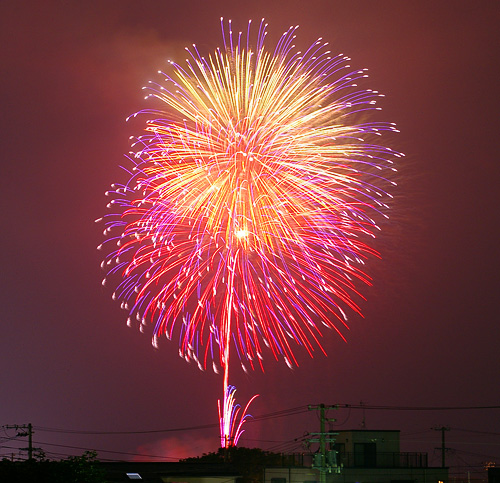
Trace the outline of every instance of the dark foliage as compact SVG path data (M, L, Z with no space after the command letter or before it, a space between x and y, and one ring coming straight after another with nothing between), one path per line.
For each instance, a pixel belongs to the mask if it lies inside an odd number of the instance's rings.
M38 459L34 459L26 461L11 461L7 459L0 460L0 481L4 482L15 483L33 482L42 483L105 483L105 473L99 466L97 461L95 452L86 452L81 456L75 456L59 461L51 461L42 456Z
M264 467L279 465L283 464L283 455L266 451L256 448L234 447L228 448L219 448L217 452L203 454L203 456L188 458L181 461L192 463L200 462L209 463L225 463L229 464L242 475L243 479L242 483L262 483L263 479L263 471Z

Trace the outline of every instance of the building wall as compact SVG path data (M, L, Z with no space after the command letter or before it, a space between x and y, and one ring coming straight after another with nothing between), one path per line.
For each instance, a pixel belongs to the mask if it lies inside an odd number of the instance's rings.
M489 467L488 470L488 483L500 483L500 467Z
M272 468L264 468L264 483L306 483L304 482L313 483L317 483L320 481L319 472L309 467L276 467Z
M448 468L443 468L347 468L343 468L339 474L327 474L326 479L327 483L441 483L448 483ZM266 468L264 475L264 483L318 483L320 479L319 471L308 468L281 467L277 468Z
M348 468L342 470L340 474L331 475L327 475L327 483L401 483L405 482L410 483L448 483L448 468L405 468Z
M385 431L353 430L351 431L339 431L336 437L336 443L345 445L344 446L346 453L353 453L355 450L355 444L375 443L377 453L388 453L392 452L396 453L400 451L400 432L396 430Z
M165 483L235 483L237 477L209 477L191 476L187 476L177 475L175 476L161 476L162 481Z

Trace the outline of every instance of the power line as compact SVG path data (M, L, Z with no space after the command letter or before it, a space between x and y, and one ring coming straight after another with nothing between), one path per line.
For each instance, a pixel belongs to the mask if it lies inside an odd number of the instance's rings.
M340 408L365 409L382 410L400 410L404 411L408 410L415 411L433 411L456 410L475 410L496 409L500 409L500 406L497 405L493 406L394 406L372 405L366 405L338 404L337 406Z
M215 428L219 426L218 422L210 424L187 427L152 430L124 431L94 431L84 430L66 429L41 427L36 426L37 431L48 432L71 434L105 435L114 435L137 434L147 434L160 433L195 430Z
M175 428L168 428L149 430L96 431L33 426L36 431L80 435L125 435L148 434L155 434L192 431L217 428L220 425L217 423ZM339 409L348 409L350 411L355 409L368 410L407 411L440 411L473 410L483 410L500 409L499 405L483 406L400 406L378 405L369 405L361 404L336 404L335 407ZM308 406L304 405L285 409L278 411L257 415L247 421L248 423L293 416L302 414L308 412ZM300 445L304 437L288 441L266 441L270 443L276 443L271 450L289 450ZM98 450L101 452L131 456L138 456L154 458L166 458L163 456L104 450ZM500 433L453 428L454 430L496 436ZM43 443L48 445L57 446L70 449L89 450L89 448L75 446L59 445L48 443ZM409 433L407 436L420 433ZM169 459L175 460L177 458L170 457ZM9 441L4 437L3 441ZM10 437L14 439L17 437Z
M219 423L208 424L176 428L166 428L153 430L101 431L96 431L69 429L54 428L39 426L34 427L39 431L62 433L67 433L99 435L148 434L198 430L203 429L210 429L218 427ZM491 406L399 406L377 405L355 404L336 404L335 406L340 409L384 410L405 411L438 411L461 410L475 410L500 409L499 405ZM248 420L248 423L283 417L288 417L308 412L307 406L298 406L279 411L253 416L253 418ZM490 433L494 435L500 433Z
M455 431L468 432L472 433L488 435L492 435L496 436L500 435L500 433L498 432L491 432L474 430L458 428L453 427L452 429Z
M39 426L35 426L36 431L72 434L105 435L145 434L176 432L181 431L183 432L204 429L210 429L219 427L219 423L212 423L210 424L177 428L171 428L152 430L120 431L94 431L84 430L68 429L54 428ZM296 415L307 411L307 406L301 406L252 417L247 423Z
M259 421L263 420L289 416L308 412L308 406L299 406L297 407L291 408L271 413L266 414L259 416L254 416L253 419L255 421Z
M118 451L100 449L68 445L57 444L53 443L41 442L37 442L37 444L71 449L75 449L87 451L95 451L101 453L107 453L124 455L131 456L139 456L146 457L163 459L178 460L179 458L174 457L170 457L162 455L155 455L138 453Z

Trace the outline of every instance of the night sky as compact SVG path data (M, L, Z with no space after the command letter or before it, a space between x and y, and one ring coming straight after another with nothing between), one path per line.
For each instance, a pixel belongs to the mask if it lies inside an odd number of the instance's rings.
M279 451L300 451L303 433L319 431L318 415L303 409L309 404L365 404L366 410L341 408L328 414L337 418L336 429L361 429L363 418L367 429L401 429L402 451L428 451L431 464L440 465L440 433L429 428L447 425L448 460L456 476L479 470L484 461L500 461L500 409L398 410L403 407L500 407L499 240L499 144L500 4L496 1L243 1L121 1L2 2L0 9L0 50L1 228L0 425L34 424L34 443L54 459L96 448L103 459L167 457L168 461L218 448L217 400L221 395L221 377L180 360L176 343L164 341L156 351L151 344L151 334L126 327L126 315L111 298L111 289L102 288L101 254L95 248L103 241L102 226L93 222L106 212L105 190L120 177L129 136L140 134L142 123L126 123L124 118L145 106L143 87L170 58L183 63L185 46L195 44L206 54L221 44L220 17L232 19L235 30L245 29L249 19L269 22L269 49L290 25L300 25L296 45L306 47L321 36L330 43L332 52L350 55L353 67L370 69L365 87L384 92L382 118L397 124L402 133L391 139L391 146L407 155L400 165L391 218L375 245L382 257L367 264L375 283L364 290L363 317L351 316L347 344L329 332L323 342L329 356L299 357L300 366L293 370L267 356L266 372L244 373L234 367L231 377L241 403L258 392L251 414L271 417L248 424L241 445ZM8 440L16 431L0 432L0 455L18 454L26 439ZM274 414L296 408L297 414L280 417ZM85 431L128 434L81 434Z

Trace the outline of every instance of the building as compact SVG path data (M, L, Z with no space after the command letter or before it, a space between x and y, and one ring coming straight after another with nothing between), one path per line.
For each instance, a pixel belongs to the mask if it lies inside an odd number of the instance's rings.
M241 479L238 471L232 466L228 464L198 463L160 462L104 462L100 463L100 467L104 469L107 482L112 483L124 482L131 483L135 481L143 483L236 483L236 479Z
M448 468L428 467L427 453L400 452L400 444L399 431L385 430L380 431L358 430L338 431L335 437L336 442L327 450L325 469L327 483L448 483ZM322 465L311 463L309 468L305 464L301 467L295 466L265 468L264 483L317 483L321 481L320 469L313 469Z
M490 466L492 467L488 467L488 483L500 483L500 467Z

